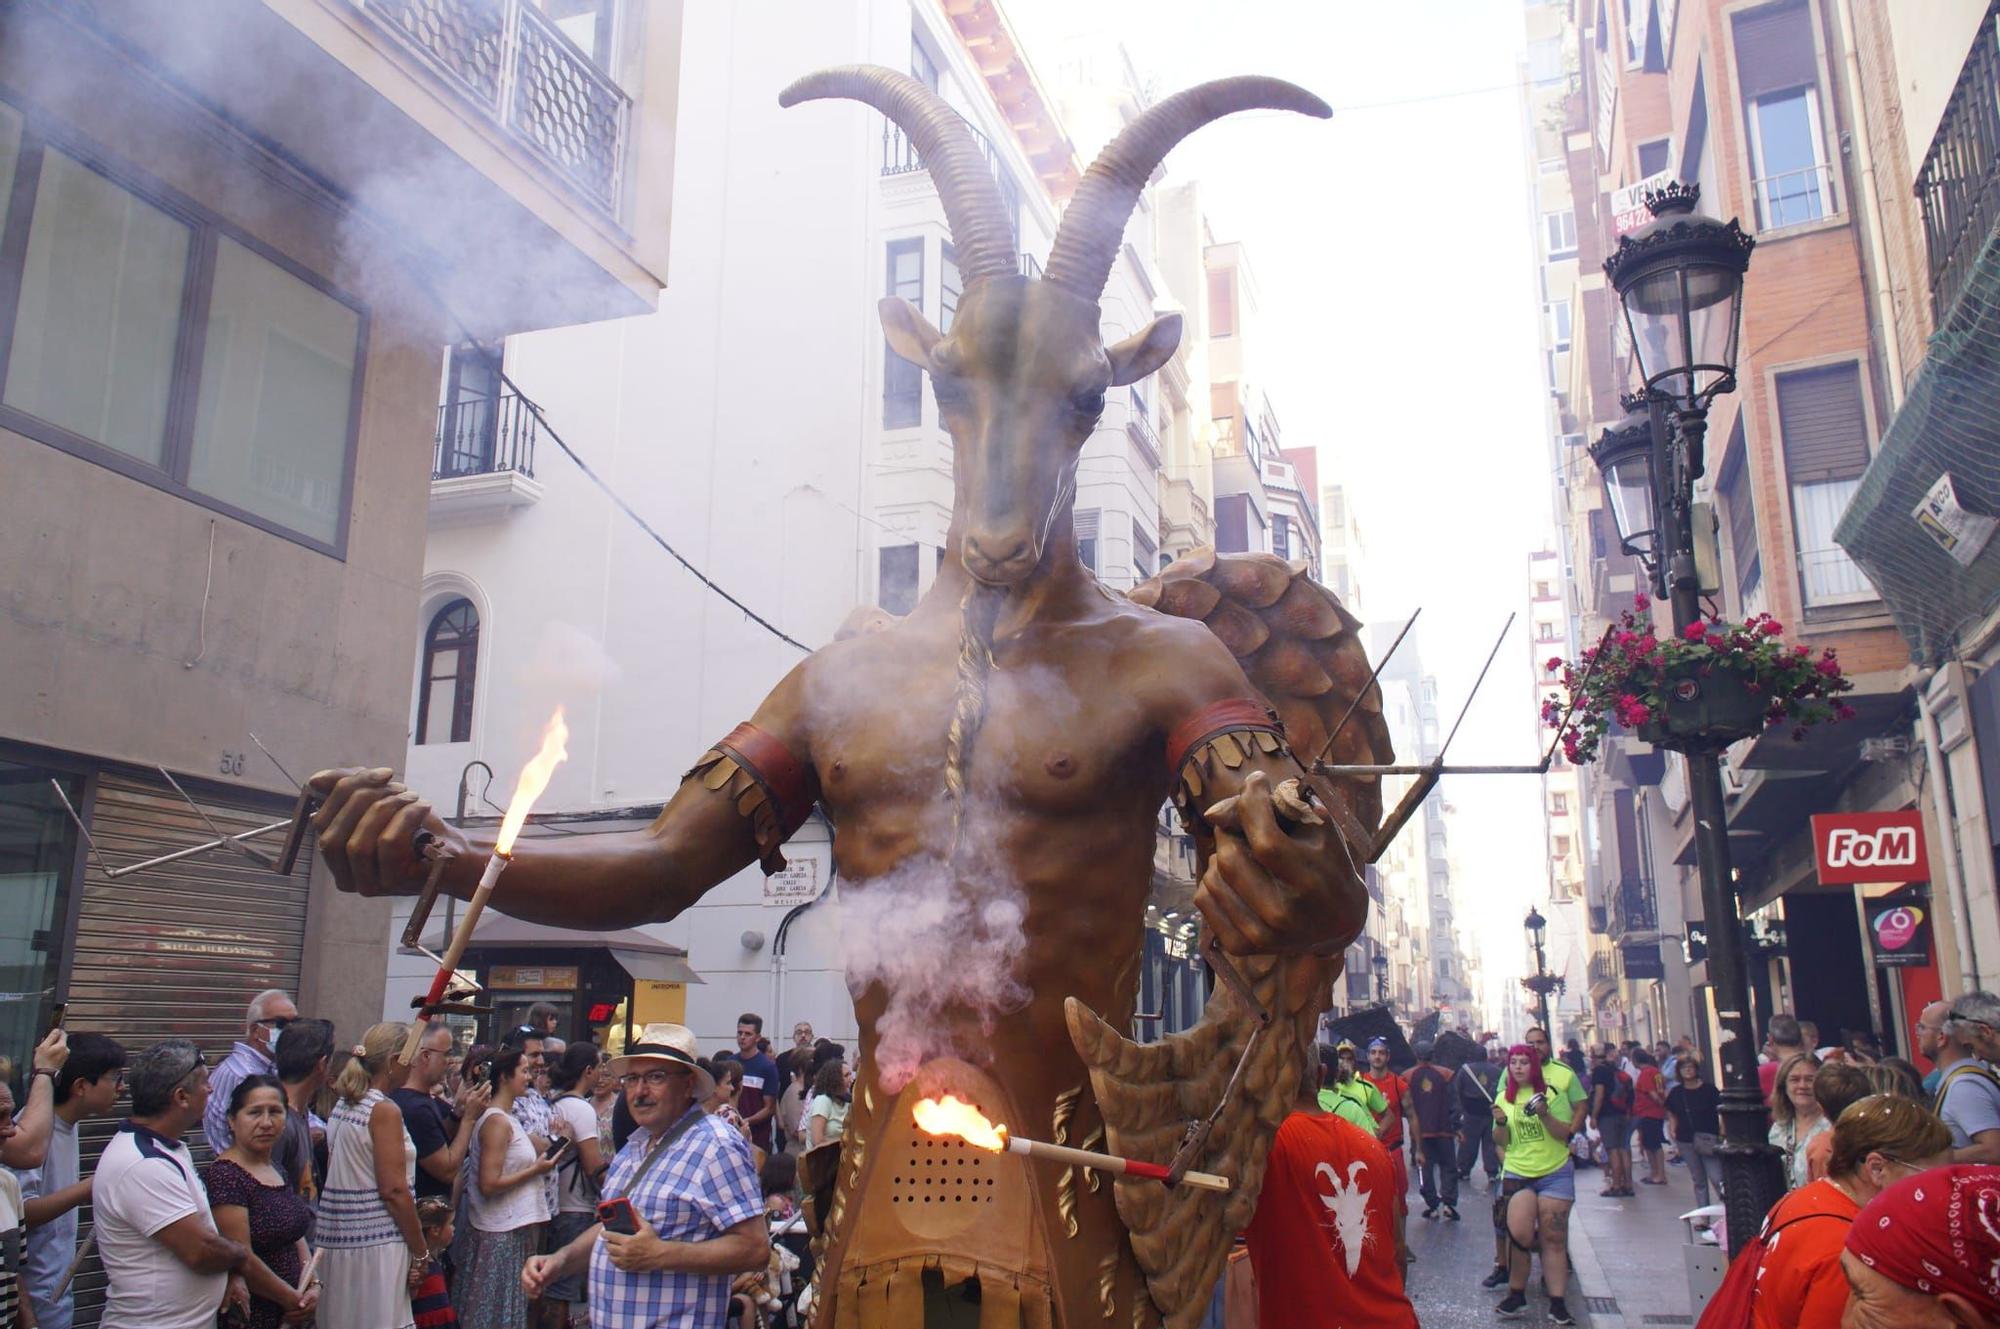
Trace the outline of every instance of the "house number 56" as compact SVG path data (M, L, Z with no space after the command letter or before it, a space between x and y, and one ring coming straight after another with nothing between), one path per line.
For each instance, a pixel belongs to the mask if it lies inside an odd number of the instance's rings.
M220 758L219 772L225 775L240 776L244 773L245 765L245 754L223 751Z

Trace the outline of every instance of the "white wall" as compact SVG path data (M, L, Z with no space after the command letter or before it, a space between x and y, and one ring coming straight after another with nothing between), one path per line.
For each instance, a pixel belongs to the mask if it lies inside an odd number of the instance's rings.
M1927 154L1965 60L1988 8L1984 0L1895 0L1886 7L1894 50L1911 178L1903 183L1912 186Z

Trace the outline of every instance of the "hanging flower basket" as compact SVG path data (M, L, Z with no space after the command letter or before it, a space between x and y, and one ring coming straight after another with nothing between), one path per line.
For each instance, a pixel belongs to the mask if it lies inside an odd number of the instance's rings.
M1830 647L1814 658L1808 646L1784 642L1782 624L1762 613L1741 624L1698 620L1677 636L1659 637L1647 613L1651 604L1642 593L1599 643L1574 662L1552 657L1545 667L1559 678L1567 696L1543 703L1542 722L1561 731L1561 749L1572 763L1588 762L1597 755L1604 734L1615 722L1650 743L1675 750L1715 750L1768 729L1790 724L1794 739L1802 739L1810 725L1851 717L1855 712L1837 697L1852 688Z

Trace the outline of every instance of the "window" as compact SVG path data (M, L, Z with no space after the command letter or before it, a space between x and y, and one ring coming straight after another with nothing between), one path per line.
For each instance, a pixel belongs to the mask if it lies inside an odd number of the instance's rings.
M1552 260L1573 256L1577 250L1577 238L1573 210L1565 209L1543 213L1546 257Z
M1209 328L1211 337L1224 337L1236 335L1235 285L1234 272L1227 268L1208 271Z
M1558 626L1554 623L1545 620L1537 624L1537 640L1541 642L1554 642L1560 639Z
M955 247L946 241L941 247L940 264L940 314L938 328L941 333L949 334L962 293L963 285L959 269L955 259Z
M1670 138L1662 138L1639 144L1636 151L1639 177L1644 180L1669 169L1672 159L1672 143Z
M1562 37L1554 36L1531 41L1528 46L1528 70L1531 83L1539 87L1559 82L1566 71Z
M330 545L338 535L347 458L346 446L360 322L357 313L226 237L216 249L188 483L203 492Z
M1571 347L1573 309L1570 301L1565 299L1547 304L1544 308L1549 333L1554 350L1565 351Z
M1818 68L1810 11L1801 0L1789 0L1735 15L1733 22L1735 51L1749 139L1759 227L1767 230L1813 222L1833 212L1831 172L1828 168L1818 102Z
M1569 811L1568 796L1566 792L1554 792L1551 796L1551 812L1555 815L1567 815Z
M911 35L911 45L910 60L912 77L926 86L933 92L940 91L940 76L937 63L926 49L920 37L913 31Z
M1278 558L1288 560L1292 557L1291 550L1290 520L1282 514L1274 514L1272 530L1272 553Z
M1688 122L1677 174L1683 180L1699 185L1701 199L1715 199L1717 192L1713 155L1706 152L1709 118L1705 87L1705 70L1698 66L1690 99Z
M888 429L913 427L921 424L921 411L923 372L920 367L904 359L885 343L883 427ZM906 300L921 312L923 308L924 266L923 239L915 238L888 242L887 248L887 294Z
M1137 580L1144 581L1156 575L1162 565L1159 559L1156 541L1138 519L1134 517L1132 525L1133 557Z
M434 471L436 477L491 473L495 468L501 374L497 356L483 348L470 344L453 348L449 359L446 394Z
M1552 838L1552 852L1554 857L1558 859L1565 859L1569 857L1571 849L1571 837L1567 835L1557 835Z
M1834 540L1833 531L1857 488L1871 457L1858 363L1846 363L1783 374L1776 378L1778 412L1793 513L1799 571L1807 606L1862 602L1877 598L1860 569Z
M1100 519L1099 509L1077 510L1073 515L1073 523L1076 536L1079 561L1095 575L1099 567L1097 551Z
M1217 495L1214 506L1216 547L1219 552L1249 552L1247 495Z
M72 770L0 760L0 865L0 880L7 888L0 900L0 978L23 996L0 1006L0 1036L14 1041L9 1046L25 1046L40 1038L48 1027L49 1010L40 994L49 991L71 942L63 927L66 898L75 885L77 863L75 826L57 796L58 787L73 807L83 808L85 778ZM0 187L5 183L4 160L0 160Z
M1535 581L1533 588L1533 594L1535 599L1553 599L1552 583L1545 581Z
M918 589L918 545L912 543L883 547L878 550L878 605L893 614L904 615L912 611L917 601Z
M1728 538L1738 596L1737 614L1741 617L1761 582L1761 562L1754 503L1748 476L1742 424L1740 413L1716 481L1716 493L1721 502L1721 515Z
M417 744L470 742L479 624L477 611L468 599L458 597L440 608L431 620L425 636L416 732Z
M0 276L0 425L338 558L342 556L366 316L354 303L165 190L139 183L80 144L50 141L33 119L0 105L0 231L18 242Z

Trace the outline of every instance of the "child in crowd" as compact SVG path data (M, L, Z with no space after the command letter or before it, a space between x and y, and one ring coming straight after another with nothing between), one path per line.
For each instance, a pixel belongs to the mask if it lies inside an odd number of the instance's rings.
M454 1218L451 1203L443 1197L431 1196L417 1201L416 1210L430 1255L412 1298L413 1319L417 1329L453 1329L459 1323L448 1292L445 1266L445 1254L454 1236Z

